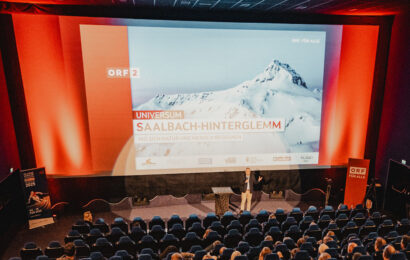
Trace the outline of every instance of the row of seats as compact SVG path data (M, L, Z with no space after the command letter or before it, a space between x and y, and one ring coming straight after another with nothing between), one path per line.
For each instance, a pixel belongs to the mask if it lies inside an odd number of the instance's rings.
M360 227L355 222L355 217L363 215L361 211L352 214L353 210L348 214L337 211L328 206L319 213L315 207L310 207L306 212L302 212L299 208L295 208L287 214L279 208L273 215L266 211L261 211L255 216L248 212L237 215L227 211L221 218L210 212L202 221L197 215L191 215L184 223L179 216L174 215L166 222L158 216L150 220L148 224L141 218L135 218L129 225L123 218L116 218L112 224L110 229L103 219L97 219L95 223L78 222L73 225L72 229L65 238L65 243L74 242L78 256L87 256L92 252L100 252L106 256L113 256L115 251L124 250L134 256L142 253L144 249L150 249L154 252L161 252L171 245L175 246L183 251L188 251L194 246L206 247L217 240L221 241L229 248L235 248L242 242L246 242L249 246L260 248L265 236L270 235L274 241L281 241L286 237L296 241L303 236L308 236L318 242L328 231L334 232L338 240L342 241L351 234L356 234L362 239L370 237L370 239L379 236L385 237L391 243L397 243L400 236L409 232L410 226L408 219L404 219L396 224L391 220L384 218L377 212L368 217L364 215L365 221ZM60 243L52 241L44 251L45 255L54 258L61 254L63 249ZM21 256L26 260L28 255L42 255L41 249L29 243L21 250ZM348 219L345 226L339 227L337 219L345 219L344 214ZM328 225L323 228L318 224L324 219L329 219ZM302 213L302 217L298 223L294 213ZM380 215L380 224L376 226L374 218ZM89 230L86 234L84 226L88 226ZM131 226L131 232L128 232L128 226ZM165 230L165 222L169 228ZM283 214L286 218L280 219ZM334 211L334 215L328 213Z

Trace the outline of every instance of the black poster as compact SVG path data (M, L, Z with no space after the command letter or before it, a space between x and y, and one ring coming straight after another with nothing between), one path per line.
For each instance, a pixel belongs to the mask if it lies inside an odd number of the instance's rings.
M22 182L25 201L28 214L29 227L30 229L49 224L54 223L52 216L51 204L50 197L48 191L47 179L44 168L34 168L34 169L21 170L21 178Z

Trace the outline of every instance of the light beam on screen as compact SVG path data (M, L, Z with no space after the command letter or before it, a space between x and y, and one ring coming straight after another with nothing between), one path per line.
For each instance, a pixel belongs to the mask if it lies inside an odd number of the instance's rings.
M77 106L75 93L79 86L68 84L66 75L58 16L48 16L13 14L13 20L22 77L27 103L27 107L36 158L37 166L45 166L48 173L56 173L67 174L74 173L85 174L90 171L88 157L83 154L87 149L87 135L82 132L84 121L81 115L81 107Z
M346 164L349 157L359 158L363 158L365 146L369 111L372 90L374 66L376 54L378 33L378 26L370 26L344 25L342 43L339 75L335 102L333 116L328 123L330 127L322 138L325 138L324 142L328 150L326 152L324 156L328 156L329 164L334 165Z

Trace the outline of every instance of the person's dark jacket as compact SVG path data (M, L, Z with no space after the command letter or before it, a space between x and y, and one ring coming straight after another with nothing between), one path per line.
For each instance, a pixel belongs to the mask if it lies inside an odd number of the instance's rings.
M257 180L256 180L254 175L251 171L249 178L249 184L250 192L252 193L254 188L254 184L257 183ZM246 172L243 177L243 180L241 188L241 192L246 192L247 188L247 183L245 183L246 179Z

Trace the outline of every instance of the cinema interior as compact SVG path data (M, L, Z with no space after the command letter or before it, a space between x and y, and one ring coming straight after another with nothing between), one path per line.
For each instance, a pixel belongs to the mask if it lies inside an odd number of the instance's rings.
M401 260L410 258L410 1L405 0L22 0L0 0L0 259L11 260L122 260Z

